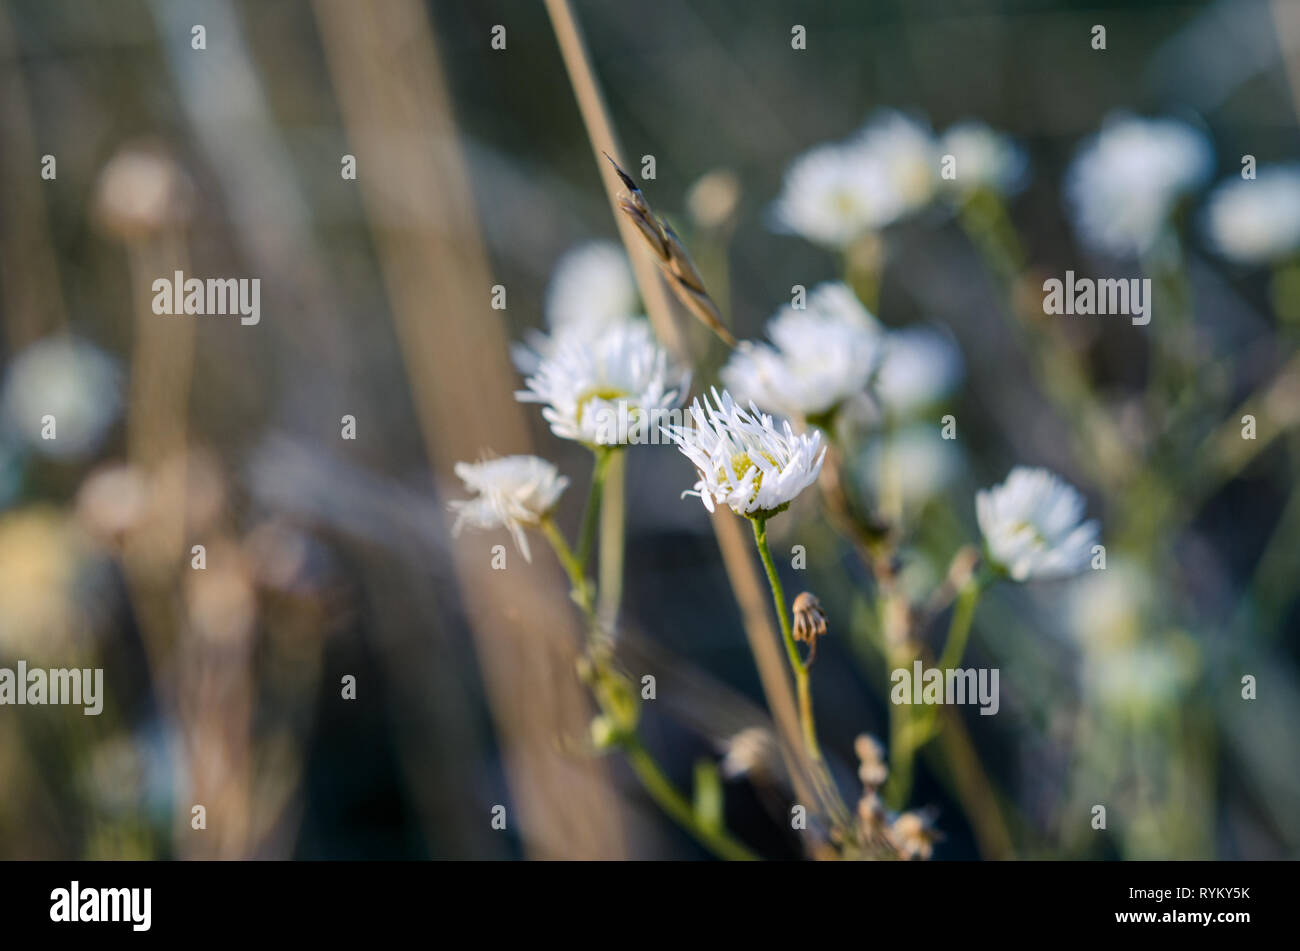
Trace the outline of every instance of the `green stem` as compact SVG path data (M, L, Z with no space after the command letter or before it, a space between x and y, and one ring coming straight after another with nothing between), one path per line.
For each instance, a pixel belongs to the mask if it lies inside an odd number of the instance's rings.
M605 476L600 517L600 545L598 575L598 616L601 629L612 633L616 628L622 593L623 583L625 543L625 489L626 453L622 451L613 452Z
M809 669L801 657L794 639L782 585L776 570L767 540L766 529L766 518L754 517L751 521L757 547L769 581L787 655L795 677L799 707L799 714L805 742L813 761L821 761L822 755L817 738L811 696L811 689Z
M910 793L915 755L935 735L938 707L929 707L918 716L910 705L893 704L891 708L891 770L886 799L893 808L901 808ZM983 591L992 578L982 572L970 580L962 589L955 604L945 645L937 663L937 670L946 671L960 663L968 641L976 608ZM894 666L909 666L912 658L896 652Z
M859 238L847 248L843 256L845 281L865 307L873 313L877 311L884 255L883 237L876 233L869 233Z
M589 562L594 544L596 531L600 518L602 492L607 471L615 450L609 447L598 447L593 450L595 456L591 485L579 537L577 556L584 573Z
M974 578L962 590L954 607L946 642L937 665L939 669L944 670L954 667L961 661L968 641L976 608L986 583L981 578Z
M638 737L634 735L624 743L625 755L643 787L660 808L698 841L720 858L730 861L755 861L757 856L723 830L705 826L698 819L691 805L672 783Z
M891 703L889 709L890 742L889 747L889 761L890 769L883 795L888 806L893 809L901 809L906 803L911 789L914 757L916 749L913 743L911 705ZM894 668L910 666L910 661L903 661L899 652L892 654Z
M539 527L555 552L560 563L569 579L574 599L589 617L592 612L591 586L585 576L583 564L571 548L551 516L546 515L539 522Z
M724 860L756 860L755 855L721 829L715 829L701 824L687 799L676 789L654 757L644 745L636 728L631 728L620 744L644 789L664 811L703 845ZM589 628L588 658L595 669L597 678L608 673L609 654L599 648L599 625L592 595L592 586L585 575L585 562L573 550L550 515L540 519L539 527L555 552L570 581L574 599L582 609ZM599 517L599 495L609 457L608 451L603 457L598 453L592 494L597 500L597 512L588 507L589 520L594 524ZM611 714L600 691L595 691L595 699L605 715Z

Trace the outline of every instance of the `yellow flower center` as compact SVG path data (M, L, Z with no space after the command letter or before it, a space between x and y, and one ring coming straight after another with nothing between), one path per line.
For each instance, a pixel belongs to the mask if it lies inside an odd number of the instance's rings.
M732 456L729 463L729 471L723 470L718 473L719 482L728 485L736 485L743 481L750 469L756 465L747 452L741 452ZM761 486L763 472L760 470L755 474L750 502L756 498ZM762 453L763 458L773 466L778 466L777 460L771 455L767 453Z
M631 394L612 386L606 385L592 388L580 394L577 399L576 414L576 421L581 424L584 411L589 403L598 400L606 402L614 402L628 398Z
M857 202L854 195L850 192L846 191L837 191L833 195L831 204L835 212L844 217L848 217L857 211Z
M1023 531L1029 531L1036 543L1040 546L1045 546L1047 541L1037 526L1027 521L1019 521L1013 527L1013 534L1019 534Z

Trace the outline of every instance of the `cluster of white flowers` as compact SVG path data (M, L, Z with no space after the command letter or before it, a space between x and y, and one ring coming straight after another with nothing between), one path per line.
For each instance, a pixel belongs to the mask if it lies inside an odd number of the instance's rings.
M1083 142L1066 173L1063 190L1079 239L1092 250L1115 257L1133 257L1152 250L1166 231L1178 204L1207 182L1213 169L1213 152L1207 136L1194 126L1170 118L1146 119L1122 113L1107 117L1100 131ZM1300 162L1260 166L1251 177L1234 177L1219 184L1209 196L1199 214L1201 229L1207 244L1225 259L1241 265L1273 265L1300 251Z
M960 353L948 333L921 325L888 332L844 282L829 282L814 287L803 308L785 307L767 324L770 341L740 344L720 373L725 389L691 403L688 425L663 425L662 430L694 465L699 476L691 491L711 513L720 503L745 516L764 519L782 510L817 480L826 456L825 434L815 426L796 433L790 420L824 422L824 417L870 389L890 419L904 423L950 395L964 372ZM555 435L595 448L623 445L629 434L610 420L655 424L685 399L690 379L655 341L647 322L635 314L636 290L624 255L611 245L589 245L565 256L546 300L550 336L537 335L514 355L528 376L518 400L537 403ZM1083 499L1074 489L1046 471L1015 468L1004 485L977 494L977 517L991 562L1017 581L1073 574L1087 565L1098 532L1095 522L1081 523ZM945 146L966 161L970 179L962 188L1012 189L1025 171L1019 150L984 126L968 122L950 129L940 147L926 128L897 112L879 114L855 139L839 147L835 161L859 162L871 172L845 178L849 192L878 175L897 215L931 201L937 185L933 157ZM456 468L475 498L454 503L457 527L508 528L527 557L523 526L538 523L551 509L568 482L547 461L523 455ZM904 425L908 440L867 457L867 483L899 482L897 468L908 469L902 482L926 492L939 492L956 472L956 461ZM791 182L802 174L796 167L778 204L778 216L794 230L835 243L855 229L876 227L879 222L824 229L810 219L796 226L797 217L817 204ZM819 149L802 160L816 165L830 154Z
M614 446L626 441L633 426L656 418L656 414L679 406L689 389L689 373L676 369L665 350L657 345L647 321L636 313L638 301L636 285L624 252L614 244L595 242L575 248L561 260L547 294L545 311L550 334L529 334L528 345L513 348L515 364L526 374L525 389L515 393L519 401L543 404L542 413L556 435L594 447ZM480 529L508 528L526 559L531 556L523 527L537 524L549 513L568 482L550 463L535 456L513 456L476 463L459 463L455 471L475 497L450 503L456 515L455 533L468 526Z
M796 159L787 171L781 193L770 210L773 227L780 232L796 234L825 247L840 251L864 235L876 232L929 205L941 190L961 196L983 187L1009 194L1023 184L1027 164L1024 152L1007 137L974 120L957 123L938 140L928 125L901 112L885 109L874 114L861 130L843 142L818 145ZM947 154L954 158L953 176L946 181L941 174L941 162Z
M807 419L823 416L871 387L887 413L896 418L909 418L950 396L964 373L960 352L949 333L934 327L919 325L887 331L843 282L826 282L812 289L803 308L787 305L768 323L767 334L772 343L743 342L720 372L721 380L739 403L755 402L761 409L785 416Z
M1094 250L1118 257L1138 255L1153 247L1179 200L1206 181L1212 170L1213 154L1207 138L1193 127L1174 119L1144 119L1125 114L1109 116L1100 130L1082 144L1065 175L1065 196L1081 240Z
M723 505L752 521L803 698L817 637L826 632L826 618L815 596L805 591L793 602L793 632L762 525L820 479L831 439L845 430L839 410L864 393L893 442L882 437L854 457L879 500L892 494L888 518L947 486L958 468L951 448L916 419L952 393L964 373L960 352L948 333L922 325L887 331L843 281L815 286L803 306L785 306L767 323L767 341L741 343L719 372L725 388L693 400L686 425L661 422L688 394L690 379L655 341L647 321L637 315L635 285L621 250L596 244L566 256L547 296L548 334L535 334L513 354L526 380L516 399L540 405L554 435L592 448L598 460L591 499L597 501L608 450L632 442L623 423L650 425L667 436L696 469L697 480L682 496L697 496L710 514ZM1011 192L1023 181L1025 162L1017 147L979 123L954 126L938 144L928 129L898 112L882 112L849 143L816 149L795 163L774 212L779 226L837 248L931 202L941 187L935 159L944 147L966 165L967 176L949 192L960 199L982 189ZM1016 467L1002 485L976 493L976 517L993 574L1024 582L1077 574L1089 564L1099 532L1096 521L1084 521L1084 498L1048 470ZM454 466L472 497L450 502L456 535L465 527L508 529L525 560L532 560L525 529L541 526L579 592L586 592L586 543L576 558L550 517L569 482L550 462L530 454ZM858 831L863 849L884 843L899 857L928 859L939 836L929 811L890 812L877 794L890 769L880 742L864 735L856 743L864 792L858 808ZM740 732L727 746L720 773L765 779L774 762L771 735L756 728ZM592 739L599 749L613 743L611 722L604 713L592 723ZM810 714L800 713L810 750L816 754L816 731ZM808 660L801 660L795 641L809 643ZM590 613L590 596L578 598Z

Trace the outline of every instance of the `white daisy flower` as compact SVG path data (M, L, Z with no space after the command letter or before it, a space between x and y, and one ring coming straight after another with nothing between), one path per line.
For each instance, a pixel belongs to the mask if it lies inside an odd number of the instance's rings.
M749 412L737 406L729 393L713 390L713 405L697 398L689 408L694 426L664 426L664 430L697 469L700 477L692 489L682 494L698 496L711 513L718 502L726 504L739 515L767 517L785 509L794 498L817 479L826 453L820 430L796 435L787 421L778 429L770 416L761 413L752 402Z
M880 229L896 220L906 210L901 195L895 190L886 164L855 145L827 144L816 147L797 158L786 172L781 193L770 209L773 230L783 233L795 234L833 250L841 250L863 235Z
M1024 150L1008 136L995 130L982 121L971 119L951 125L941 137L938 151L943 155L952 155L955 160L955 178L941 182L943 186L959 195L967 195L978 189L986 188L1005 195L1017 192L1025 183L1028 161Z
M1232 179L1218 186L1210 197L1204 215L1204 226L1210 241L1222 256L1241 264L1271 263L1300 249L1300 164L1261 166L1255 180Z
M938 152L933 134L928 126L896 110L884 109L876 112L851 143L851 147L862 150L868 158L878 161L884 166L891 188L902 204L902 214L915 211L929 203L938 188Z
M549 334L533 330L526 333L525 343L512 346L512 357L518 369L525 374L535 372L542 359L550 354L566 339L591 339L609 326L637 318L641 313L638 285L622 245L607 241L593 241L576 246L564 254L558 262L546 292L544 311Z
M814 289L802 311L787 305L768 323L767 332L773 344L745 342L735 351L720 373L723 383L738 399L787 416L806 417L825 414L867 388L880 363L883 335L879 326L846 285L830 282Z
M565 337L526 382L527 389L516 393L518 400L543 404L542 413L556 435L592 446L626 444L634 435L637 428L658 425L658 418L680 404L689 387L689 372L676 370L644 321L612 324L590 341Z
M888 411L897 416L908 416L939 402L952 393L961 380L964 368L960 352L950 335L933 327L919 325L889 332L883 341L883 361L876 382L875 391Z
M1082 241L1097 251L1116 256L1131 256L1147 250L1156 240L1179 199L1205 181L1211 172L1212 152L1205 135L1192 127L1173 119L1145 119L1124 115L1108 118L1099 132L1082 145L1066 173L1064 188L1069 208Z
M475 499L450 501L449 508L457 516L451 533L458 535L465 525L486 530L504 527L510 531L517 547L527 561L532 561L524 526L535 525L552 511L569 482L550 462L531 455L514 455L473 463L458 462L453 469L469 491L476 493Z
M976 499L977 519L992 562L1016 581L1057 578L1077 574L1089 565L1092 547L1097 543L1098 526L1095 520L1081 522L1086 503L1078 491L1052 473L1042 468L1015 467L1003 484L992 489L978 491Z

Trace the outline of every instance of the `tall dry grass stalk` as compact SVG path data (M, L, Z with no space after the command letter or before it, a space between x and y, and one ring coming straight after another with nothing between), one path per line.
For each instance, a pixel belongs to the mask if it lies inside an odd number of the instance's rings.
M350 143L362 171L358 180L390 300L424 438L436 471L448 478L456 460L477 458L489 447L501 453L529 451L524 416L510 395L515 387L500 316L488 307L491 276L471 197L471 188L434 35L421 3L395 0L372 10L346 0L315 0L316 13ZM543 858L620 858L626 855L621 809L602 760L573 758L557 748L557 741L585 737L593 710L573 672L580 635L557 572L542 565L512 572L511 584L503 586L483 547L459 543L451 551L503 749L508 779L521 816L517 825L532 856ZM384 186L401 181L400 191Z
M626 164L599 84L596 80L580 29L568 0L546 0L546 7L593 151L593 159L603 167L602 156L609 156L617 163ZM633 223L621 213L617 189L611 187L602 170L602 180L622 241L628 252L647 313L658 337L669 350L680 359L686 355L685 339L677 324L663 286L657 278L657 262L652 260Z
M568 0L545 0L547 8L584 123L621 236L632 262L647 313L663 344L679 357L684 357L684 343L655 265L660 262L647 252L647 236L623 208L618 192L623 181L602 159L606 155L616 164L621 162L621 154L599 83L594 73L580 29ZM793 688L779 645L779 637L770 610L769 599L740 519L725 511L714 514L713 525L728 577L741 612L746 636L757 665L766 699L779 731L782 748L797 795L805 802L817 801L808 778L816 770L804 749Z

